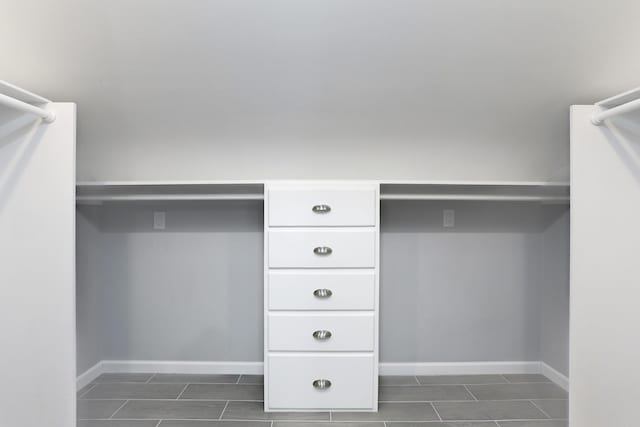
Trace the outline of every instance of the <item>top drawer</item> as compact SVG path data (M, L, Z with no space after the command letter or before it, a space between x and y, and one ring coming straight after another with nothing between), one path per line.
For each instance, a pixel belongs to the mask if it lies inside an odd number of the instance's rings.
M269 188L268 193L268 224L275 227L282 226L376 226L376 191L373 185L370 186L338 187L316 187L306 188L300 187L284 188Z

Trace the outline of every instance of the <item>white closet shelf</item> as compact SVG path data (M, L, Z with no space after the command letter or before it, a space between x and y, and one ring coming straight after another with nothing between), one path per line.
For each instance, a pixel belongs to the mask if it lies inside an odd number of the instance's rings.
M78 182L76 199L78 204L93 204L107 202L181 201L214 200L264 200L264 182L246 181L109 181L107 182ZM381 200L488 201L519 202L569 203L569 183L563 182L500 182L430 181L381 181Z
M557 203L562 204L569 203L569 183L563 182L501 182L407 182L381 183L381 200L389 200L480 201L525 202Z
M76 188L76 203L81 204L94 204L106 202L133 202L156 201L186 201L231 200L264 200L264 184L253 182L222 182L197 181L153 182L134 181L120 182L112 181L110 182L78 182Z

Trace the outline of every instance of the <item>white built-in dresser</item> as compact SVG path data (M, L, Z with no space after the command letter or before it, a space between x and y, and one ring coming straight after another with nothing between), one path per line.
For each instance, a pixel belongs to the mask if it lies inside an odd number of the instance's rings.
M379 184L371 182L304 182L265 184L265 411L359 410L376 412L378 389L378 303L379 237Z

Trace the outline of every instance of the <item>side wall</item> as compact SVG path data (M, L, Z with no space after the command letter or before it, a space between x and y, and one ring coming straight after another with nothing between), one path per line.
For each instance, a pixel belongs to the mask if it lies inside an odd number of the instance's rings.
M571 378L570 421L572 427L598 427L608 425L630 427L638 425L638 402L640 398L640 371L637 364L640 359L640 311L637 306L640 299L640 277L638 273L640 244L640 113L617 118L605 125L598 127L591 124L590 117L594 106L574 106L571 113L572 204L571 221L571 348L570 371Z
M101 315L105 307L101 292L103 272L105 267L101 249L103 245L100 233L96 227L88 218L100 217L100 207L87 207L77 211L76 219L77 253L76 276L78 285L76 289L77 356L77 370L80 375L102 360L102 332Z
M544 231L542 236L543 278L541 285L541 361L565 377L569 376L569 296L569 212L565 212Z
M1 122L6 124L0 127L0 328L2 360L0 375L3 385L0 389L0 425L27 427L67 427L75 425L75 296L74 292L75 236L74 222L75 180L75 104L56 103L48 107L56 110L57 120L47 126L30 117L16 115L0 110Z

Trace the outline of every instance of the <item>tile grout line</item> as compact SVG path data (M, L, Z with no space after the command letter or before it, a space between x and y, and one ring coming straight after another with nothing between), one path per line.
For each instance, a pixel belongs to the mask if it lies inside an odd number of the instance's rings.
M534 402L533 400L528 400L539 410L549 419L553 418L551 417L550 417L548 413L547 413Z
M436 408L434 404L432 403L434 402L429 402L429 403L435 412L441 422L443 421L443 420Z
M108 419L113 419L113 415L114 417L129 401L130 400L125 400L125 402L117 408L115 412L114 411Z
M229 403L229 400L227 400L223 409L218 419L221 420L222 420L223 415L226 410Z
M189 383L186 383L184 387L180 393L175 399L175 400L179 400L189 385Z
M463 386L468 393L473 397L475 401L478 401L478 398L471 392L467 386L468 385L463 385Z

